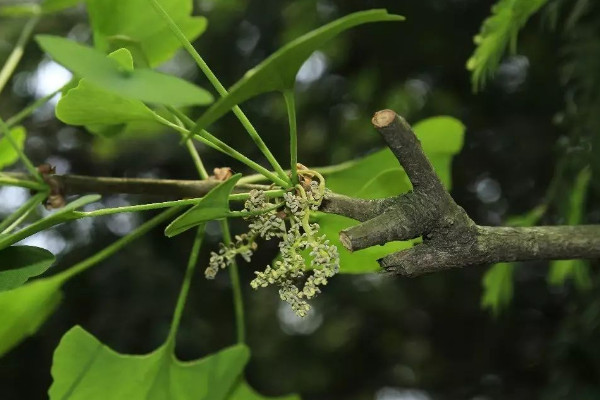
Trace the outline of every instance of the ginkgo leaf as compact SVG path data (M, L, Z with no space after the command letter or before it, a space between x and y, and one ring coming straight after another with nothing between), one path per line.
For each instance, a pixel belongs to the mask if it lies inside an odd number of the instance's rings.
M221 98L199 118L192 132L197 133L222 116L235 106L259 94L275 91L284 91L293 89L297 73L304 62L312 53L328 41L343 32L355 26L371 22L394 21L403 21L404 17L387 13L385 9L378 9L353 13L327 24L296 39L284 46L258 65L246 73L229 91L228 95Z
M154 11L149 5L148 0L88 0L87 4L90 21L93 32L95 47L104 52L112 51L114 47L112 42L117 36L139 44L150 66L155 66L170 59L181 46L178 40L171 35L168 26ZM205 31L207 24L206 17L190 17L193 6L192 0L159 0L160 4L169 14L184 33L188 40L193 41Z
M513 278L515 263L497 263L487 270L483 278L483 294L481 300L481 307L484 309L490 309L494 316L498 316L501 310L507 307L511 302L513 295Z
M19 155L13 146L13 145L9 139L3 136L0 136L0 170L15 163L19 159ZM18 148L22 150L25 142L26 134L25 129L21 126L11 129L9 134Z
M284 396L272 397L267 397L260 394L255 391L245 380L241 380L237 385L233 391L227 398L227 400L301 400L300 396L296 394L292 394Z
M0 292L13 289L18 287L25 283L29 278L37 276L46 271L55 261L54 255L50 252L41 248L30 246L13 246L0 250Z
M148 69L136 69L132 71L122 67L119 63L106 57L102 52L67 39L48 35L37 35L36 40L42 49L51 56L54 60L70 70L76 75L106 90L128 98L150 103L176 106L193 105L206 105L212 102L212 95L207 91L184 80Z
M386 148L353 162L345 163L345 167L325 175L327 188L337 193L360 198L384 198L407 192L412 188L408 177L391 151ZM413 130L419 139L426 154L443 184L449 189L451 185L451 167L452 157L462 149L465 126L458 120L444 115L424 120L414 125ZM376 246L351 253L339 242L339 231L358 224L357 221L341 216L330 214L319 214L316 219L320 226L320 232L324 233L332 243L337 246L340 256L340 273L363 273L376 271L380 269L377 259L392 253L412 246L412 241L390 242L383 246Z
M51 372L53 379L49 392L50 399L89 400L121 399L136 400L162 400L166 399L191 400L224 400L236 384L249 357L249 351L245 345L237 345L201 359L189 362L181 362L174 357L171 346L163 345L153 352L145 355L126 355L115 352L79 326L75 326L64 335L54 354Z
M191 228L211 220L226 218L230 214L229 203L229 197L235 185L242 175L237 174L216 186L212 190L199 200L197 204L169 224L165 230L165 236L172 237L179 234Z
M62 298L61 287L64 279L52 277L53 278L39 279L11 290L0 292L0 306L2 322L0 326L0 357L30 335L34 334L45 321L56 309Z

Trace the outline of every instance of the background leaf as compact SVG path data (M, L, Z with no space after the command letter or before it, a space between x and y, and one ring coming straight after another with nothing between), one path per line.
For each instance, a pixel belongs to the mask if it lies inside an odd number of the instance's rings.
M0 306L2 322L0 326L0 357L18 344L27 337L35 333L44 322L56 309L62 298L60 288L64 280L54 277L52 278L40 279L11 290L0 292Z
M507 307L511 302L513 295L513 278L515 263L497 263L487 270L483 278L483 294L481 300L481 307L484 309L490 309L494 316L498 316L501 310Z
M179 361L172 355L171 347L163 346L149 354L139 356L119 354L101 343L96 338L79 326L75 326L64 335L54 354L52 369L53 382L49 392L50 399L91 400L99 399L162 400L166 399L193 400L224 400L238 379L249 357L249 350L243 345L239 345L222 350L215 354L196 361L186 362Z
M394 21L403 21L404 17L397 15L388 14L386 10L380 9L357 12L338 19L298 38L287 44L251 70L229 90L229 94L221 98L206 112L198 120L194 131L198 132L222 116L235 106L259 94L274 91L283 91L293 89L297 73L304 62L313 52L329 40L341 33L355 26L371 22Z
M229 203L229 196L235 185L242 175L236 174L224 182L219 184L203 197L199 201L198 203L173 221L165 230L165 236L172 237L200 224L212 220L226 218L230 214Z
M7 138L2 136L0 140L0 170L15 163L19 159L19 155L11 143ZM25 141L26 136L26 132L24 127L21 126L10 129L10 136L18 146L21 149L23 149Z
M100 51L63 38L47 35L37 35L36 39L42 49L50 55L54 60L70 70L77 76L88 79L92 83L106 90L125 97L150 103L176 106L191 105L206 105L212 102L212 95L205 90L179 78L147 69L125 70L116 62L108 58Z
M165 23L155 12L146 0L88 0L87 4L90 21L93 31L95 47L104 52L113 51L111 38L119 35L139 43L148 62L152 67L170 59L181 46L178 40L173 36ZM203 33L207 25L207 20L203 17L190 17L193 4L192 0L159 0L161 5L170 15L191 42Z
M272 397L267 397L260 394L255 391L245 380L241 380L234 390L232 394L227 397L227 400L301 400L300 395L292 394L284 396Z
M44 249L31 246L12 246L7 248L0 250L0 292L16 288L25 283L29 278L37 276L46 271L55 261L54 255L50 252Z
M527 20L549 0L499 0L492 8L492 15L485 20L478 35L473 38L477 48L467 62L467 69L472 72L472 84L475 91L483 87L488 79L494 74L507 47L510 47L512 53L516 53L516 41L519 30L526 24Z

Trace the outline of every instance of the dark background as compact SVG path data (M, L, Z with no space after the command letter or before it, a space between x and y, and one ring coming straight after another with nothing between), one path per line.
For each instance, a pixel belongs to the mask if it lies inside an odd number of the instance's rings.
M370 117L377 109L392 108L412 122L434 115L453 115L467 126L464 150L454 159L452 194L477 223L498 225L511 215L522 214L542 202L559 158L564 155L570 127L562 123L567 89L561 82L564 36L544 26L542 16L534 17L520 35L518 55L506 58L496 77L482 93L473 94L465 64L473 49L473 38L490 9L490 2L470 0L372 1L259 1L224 0L199 2L196 13L208 16L210 28L194 44L225 85L230 86L249 69L291 39L333 19L357 10L381 7L408 17L405 23L370 24L356 28L330 44L312 59L313 75L298 85L299 161L309 166L337 163L363 155L384 145L370 126ZM497 319L480 307L481 278L487 266L445 272L413 279L373 275L335 277L314 304L314 312L305 320L295 319L273 289L254 291L248 285L254 268L241 263L249 346L253 355L245 373L252 385L267 395L300 392L304 399L593 399L600 398L600 287L593 267L593 288L583 294L571 286L549 287L546 282L547 262L521 264L516 272L514 300ZM51 355L63 333L77 323L119 352L148 353L164 340L192 241L192 233L168 241L158 229L66 285L64 303L38 332L0 360L0 399L43 399L50 384ZM173 133L140 134L109 141L60 123L46 107L25 122L29 133L26 151L35 163L52 162L59 172L108 176L144 176L195 179L193 164ZM200 273L219 240L219 226L210 224L198 274L194 280L178 339L177 353L183 360L193 359L228 346L235 341L231 295L227 274L221 273L215 282L207 282ZM152 214L116 216L72 223L54 229L35 239L60 253L55 271L67 268L117 239ZM264 95L242 106L280 161L287 160L287 123L283 99L277 95ZM32 42L17 72L0 97L0 114L6 119L36 98L32 78L45 58ZM86 39L89 30L83 8L44 18L37 31ZM229 116L215 126L214 133L246 154L263 160L237 121ZM6 58L24 21L0 19L0 61ZM210 87L183 51L169 67L206 87ZM229 165L241 173L249 171L215 152L199 148L208 167ZM116 196L102 199L105 206L156 200ZM256 255L256 269L268 263L276 250L265 245ZM586 220L597 223L600 219L597 197L590 196ZM23 194L1 188L0 198L10 210L11 199ZM555 209L545 222L560 223L562 214ZM245 229L234 222L234 233Z

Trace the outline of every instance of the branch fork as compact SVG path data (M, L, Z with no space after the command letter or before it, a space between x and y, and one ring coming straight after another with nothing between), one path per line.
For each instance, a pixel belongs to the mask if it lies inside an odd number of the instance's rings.
M386 199L366 200L331 194L324 201L322 211L344 215L363 222L340 232L340 241L350 252L397 240L402 241L422 237L423 242L409 249L391 254L379 260L380 265L386 271L410 277L451 268L505 261L520 261L536 259L600 258L600 225L531 227L519 228L478 226L453 199L437 176L432 165L424 154L420 143L408 123L391 110L382 110L374 115L372 122L407 173L413 187L412 192Z

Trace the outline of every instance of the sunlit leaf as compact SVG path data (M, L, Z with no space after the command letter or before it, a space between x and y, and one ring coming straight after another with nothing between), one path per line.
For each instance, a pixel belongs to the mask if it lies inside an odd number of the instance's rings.
M300 396L295 394L286 395L286 396L271 397L267 397L260 394L255 391L245 380L241 380L234 390L227 398L227 400L301 400Z
M77 87L69 90L59 101L55 110L57 118L70 125L90 125L94 126L91 130L95 133L103 132L103 136L114 136L114 130L121 131L126 123L148 120L155 120L155 114L143 102L121 96L90 83L85 79L81 79ZM133 58L127 49L120 49L112 53L108 57L118 62L120 66L129 71L133 71Z
M181 46L180 42L172 36L168 27L149 5L148 0L88 0L88 11L94 36L95 47L104 52L113 50L111 41L116 36L127 38L140 44L144 54L152 67L170 59ZM188 40L192 41L202 34L208 25L205 17L190 17L193 4L192 0L159 0L160 4L169 14L184 33Z
M205 105L212 102L212 95L205 90L181 79L148 69L127 70L113 60L107 58L105 54L97 50L63 38L47 35L37 35L36 39L42 49L50 55L54 60L70 70L76 75L106 90L125 97L150 103L176 106L189 105Z
M516 43L519 30L525 25L529 18L543 6L549 0L499 0L492 8L492 15L485 20L478 35L473 38L477 48L467 62L467 69L472 72L472 85L474 90L480 90L489 78L495 73L502 57L508 46L513 55L516 51Z
M26 3L24 4L18 4L0 5L0 16L13 17L29 17L39 15L41 12L41 8L39 4L33 3Z
M251 70L229 90L229 94L216 102L207 112L203 114L197 122L194 132L198 132L222 116L235 106L259 94L275 91L284 91L293 89L297 73L304 62L311 54L325 43L339 34L353 27L366 23L388 21L401 21L405 18L398 15L388 14L386 10L381 9L357 12L343 17L306 34L287 44Z
M181 362L173 356L171 347L164 345L147 355L127 355L118 353L109 348L79 326L75 326L64 335L54 354L52 369L53 383L49 391L49 399L90 400L120 399L137 400L162 400L166 399L191 400L224 400L236 383L249 357L249 350L243 345L234 346L202 359L189 362Z
M19 156L17 152L14 148L9 139L2 135L0 138L0 170L15 163L19 158ZM21 126L10 129L10 136L20 149L23 149L24 143L25 143L26 133L25 129Z
M338 193L360 198L382 198L397 195L408 191L412 188L408 177L391 151L385 148L363 158L346 164L335 172L326 174L326 184L329 189ZM442 116L427 119L416 124L413 128L436 172L447 188L451 187L451 163L453 155L459 152L463 145L464 126L461 122L451 117ZM392 242L382 246L376 246L351 253L342 246L339 240L339 231L357 224L357 221L341 216L329 214L322 214L316 217L322 231L333 244L337 245L340 255L340 273L364 273L381 270L376 260L386 255L412 246L412 242Z
M34 334L50 315L54 312L63 297L60 290L63 280L54 278L39 279L11 290L0 292L0 313L1 317L0 330L0 357L30 335Z
M54 255L50 252L44 249L31 246L13 246L0 250L0 292L13 289L18 287L25 283L29 278L37 276L46 271L55 261Z
M241 178L241 174L236 174L224 182L219 184L203 197L199 201L196 205L174 220L165 230L165 236L172 237L200 224L212 220L226 218L230 214L229 203L229 196L238 180Z
M490 309L495 316L499 315L500 311L509 305L513 296L513 276L515 265L514 263L497 263L488 269L483 278L483 294L481 300L481 307L484 309Z

